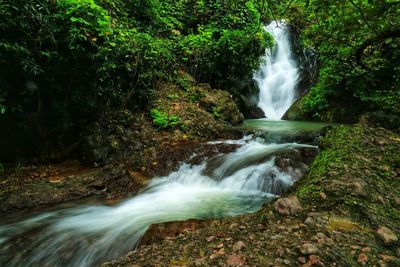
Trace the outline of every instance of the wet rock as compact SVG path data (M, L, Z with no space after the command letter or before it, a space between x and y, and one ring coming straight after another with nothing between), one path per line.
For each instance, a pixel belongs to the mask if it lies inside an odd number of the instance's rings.
M319 251L317 247L314 245L310 243L306 243L300 246L300 252L304 255L316 254Z
M245 247L245 243L242 241L237 241L233 246L233 251L236 252L240 251Z
M288 198L281 198L277 200L274 204L274 207L277 212L283 215L295 215L303 211L303 209L297 197L296 196L292 196Z
M379 237L385 244L389 245L394 243L398 241L398 238L393 231L388 228L384 226L382 226L377 229L377 233Z

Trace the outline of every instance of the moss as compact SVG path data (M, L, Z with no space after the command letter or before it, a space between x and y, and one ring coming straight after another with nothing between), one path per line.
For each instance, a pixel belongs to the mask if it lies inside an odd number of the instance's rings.
M301 188L296 192L297 196L302 197L313 195L318 193L322 192L322 188L313 184L311 184Z
M348 218L331 218L328 223L326 228L330 231L337 231L337 230L354 232L355 231L359 231L367 233L371 230L365 227L364 227L358 223Z
M321 151L311 165L307 174L295 184L293 190L306 208L317 206L320 209L338 209L350 213L349 221L358 221L374 227L385 225L394 229L398 229L397 225L400 220L400 212L394 199L400 195L400 180L395 170L399 165L400 138L394 134L381 128L373 128L359 126L341 126L334 129L321 141ZM330 221L330 228L356 228L359 227L342 220ZM320 192L326 192L327 199L321 200ZM356 191L355 184L359 187ZM396 234L400 234L399 229Z

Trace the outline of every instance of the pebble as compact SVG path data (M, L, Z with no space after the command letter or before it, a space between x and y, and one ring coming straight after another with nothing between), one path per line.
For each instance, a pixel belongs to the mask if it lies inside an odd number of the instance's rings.
M306 262L306 258L304 257L299 257L298 260L300 263L305 264Z
M284 258L283 263L287 265L291 265L291 261L287 259L285 259Z
M310 255L309 258L308 266L310 266L319 265L321 262L319 257L315 255Z
M304 224L309 225L311 225L315 223L313 218L311 217L307 217L307 218L304 222Z
M395 258L394 257L389 255L383 254L379 254L380 258L384 261L391 261Z
M221 248L225 246L223 245L225 244L221 243L217 245L216 248Z
M315 235L319 238L326 238L326 235L323 233L319 232Z
M215 238L215 236L210 236L206 238L206 241L209 242L213 241Z
M359 263L362 265L365 265L368 260L368 256L366 254L362 253L360 254L359 255L357 261Z
M352 183L352 191L353 195L364 196L364 197L367 196L367 192L365 191L364 187L361 183L357 182L353 182L355 183Z
M232 254L234 255L230 255L227 260L227 265L230 266L243 266L246 261L246 259L244 255L238 254Z
M314 245L310 243L306 243L302 245L301 244L300 249L301 253L304 255L316 254L319 251L317 247Z
M245 243L242 241L237 241L233 246L233 251L236 252L240 251L245 247Z
M271 240L281 240L285 238L281 235L275 235L271 237Z
M371 252L371 248L367 247L364 247L364 249L363 247L361 251L364 252Z

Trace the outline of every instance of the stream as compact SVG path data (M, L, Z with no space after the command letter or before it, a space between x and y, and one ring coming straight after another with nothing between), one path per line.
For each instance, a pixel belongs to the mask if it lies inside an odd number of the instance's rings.
M274 22L266 28L276 39L276 46L269 52L265 64L256 76L260 89L260 105L270 119L247 120L242 127L253 132L239 140L226 140L207 142L206 146L231 145L236 147L233 152L207 157L199 164L190 164L190 159L197 156L196 154L180 164L177 170L164 177L154 177L149 184L134 197L112 206L100 205L84 205L37 214L27 219L6 224L0 222L0 266L93 266L120 256L137 247L142 237L150 225L166 222L196 219L222 218L257 211L264 204L278 197L305 173L310 155L314 156L319 147L309 144L301 143L285 138L274 138L274 136L295 136L319 131L325 124L301 122L280 121L281 116L294 101L294 92L298 75L297 66L292 62L286 26L276 27L278 23ZM279 74L275 84L270 81L270 71ZM270 109L271 100L276 108ZM276 91L271 94L271 85ZM258 131L267 134L253 134Z

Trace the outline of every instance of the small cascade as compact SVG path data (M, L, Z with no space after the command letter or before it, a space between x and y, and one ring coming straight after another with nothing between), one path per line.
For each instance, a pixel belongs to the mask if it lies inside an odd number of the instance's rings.
M264 139L247 137L238 141L228 140L221 143L238 145L237 151L226 154L221 154L205 160L199 165L183 163L178 170L165 177L155 177L147 187L138 195L115 206L92 205L44 213L19 222L0 226L0 265L5 266L93 266L120 256L135 248L143 235L151 224L192 219L221 218L256 211L266 202L272 200L294 183L297 178L295 174L303 171L295 167L281 167L276 163L285 159L283 155L303 149L317 149L313 146L293 143L279 144L267 144ZM211 142L207 145L213 145L219 142Z
M265 30L271 34L275 41L275 45L267 51L264 62L258 72L254 74L254 79L257 83L260 90L258 106L263 110L267 118L276 120L280 120L286 111L288 110L295 100L295 90L298 83L299 75L299 68L297 63L293 56L290 39L290 32L285 22L278 22L274 21L264 28Z

